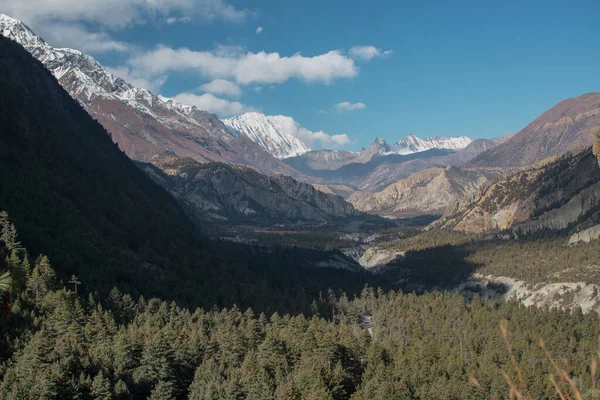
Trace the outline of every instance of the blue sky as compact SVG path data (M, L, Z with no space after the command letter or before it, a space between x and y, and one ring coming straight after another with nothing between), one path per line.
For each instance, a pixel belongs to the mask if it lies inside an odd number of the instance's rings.
M564 99L600 89L598 40L600 36L600 4L596 1L427 1L322 1L148 0L65 0L57 3L46 0L0 0L0 11L24 20L52 44L72 47L91 53L112 71L164 95L194 103L225 116L247 110L291 116L311 133L346 134L348 138L310 142L313 147L330 146L352 149L368 146L377 135L391 142L411 133L421 137L436 135L466 135L472 137L495 137L518 131L544 111Z

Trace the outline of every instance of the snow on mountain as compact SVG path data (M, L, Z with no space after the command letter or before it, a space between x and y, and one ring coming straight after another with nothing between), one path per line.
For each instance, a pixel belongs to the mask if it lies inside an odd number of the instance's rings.
M458 137L448 137L438 136L421 139L412 134L390 145L390 152L396 154L409 154L434 149L449 149L453 150L465 148L472 142L472 139L464 136Z
M47 45L43 39L31 31L25 24L20 21L0 13L0 32L2 35L19 43L23 46L45 46Z
M286 158L300 155L312 150L300 140L291 134L302 129L300 125L290 117L282 116L267 116L263 114L255 112L249 112L238 116L223 120L224 124L228 127L233 134L242 134L248 137L255 143L273 155L278 158Z
M438 136L422 139L412 134L392 144L388 144L382 138L376 138L368 150L375 154L383 155L394 154L404 155L416 153L432 149L441 149L458 150L467 147L473 140L465 136L455 137L448 137Z
M165 125L173 129L181 128L181 124L199 126L212 115L195 107L181 104L172 99L156 95L146 89L137 88L107 71L92 57L77 50L66 48L55 48L49 45L22 22L0 13L0 33L4 36L13 40L20 44L44 65L56 78L59 82L69 93L86 107L90 107L94 101L99 99L106 100L117 100L130 106L134 109L158 119ZM207 132L222 140L230 140L233 136L221 124L221 128L215 126Z
M183 132L198 146L205 147L208 152L204 158L219 160L224 151L231 148L230 144L240 134L279 159L303 155L312 150L297 137L305 129L289 116L267 116L254 112L221 121L215 116L199 109L153 93L145 89L137 88L107 71L94 58L79 51L67 48L55 48L49 45L22 22L0 13L0 33L20 44L51 71L61 85L97 119L114 118L105 101L118 101L152 118L152 124L158 123L181 138ZM472 140L466 137L437 137L421 139L411 135L391 145L378 138L371 147L367 155L382 154L409 154L435 148L450 149L460 149L466 147ZM149 131L145 129L134 133L143 135L146 141L170 151L174 151L173 145L185 150L189 145L183 142L172 143L157 135L155 127ZM128 149L132 153L138 154L141 150L138 143ZM245 154L238 154L229 161L240 162ZM342 158L355 158L355 153L343 152ZM135 125L131 120L122 121L127 129ZM130 132L122 138L130 138Z

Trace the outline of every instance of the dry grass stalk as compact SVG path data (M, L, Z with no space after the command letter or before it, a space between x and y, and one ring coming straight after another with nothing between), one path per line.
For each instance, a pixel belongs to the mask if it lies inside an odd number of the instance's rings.
M512 347L508 336L508 332L507 321L503 320L500 324L500 328L510 356L513 366L514 367L520 382L522 391L527 394L527 398L532 398L528 391L524 378L523 378L521 370L512 350Z
M522 393L520 392L515 384L505 371L502 372L502 373L506 381L510 388L511 398L514 398L518 400L525 400L525 399Z
M541 339L540 338L539 344L540 346L544 351L547 357L556 371L557 371L562 387L562 391L563 389L565 394L566 392L566 399L568 400L572 400L572 399L567 388L564 377L563 371L558 365L554 359L550 354L545 345L545 342Z
M470 383L477 388L482 392L486 399L489 399L490 397L479 382L475 377L471 376L469 379Z
M556 381L554 377L554 375L550 374L549 379L555 388L556 391L561 400L566 400L566 399Z
M545 342L540 339L539 344L544 351L551 364L556 371L560 384L558 383L554 374L549 374L549 380L552 384L560 400L585 400L576 383L571 377L570 368L566 359L561 359L562 368L552 356L546 347ZM503 320L500 324L500 329L509 353L511 361L519 379L521 387L520 389L506 372L502 370L502 374L509 387L509 398L512 400L528 400L532 398L528 390L519 365L513 352L508 333L507 321ZM591 394L594 400L597 396L597 381L598 359L592 355L591 368L592 387ZM475 377L470 377L469 380L472 385L476 387L483 393L486 398L490 398L479 382ZM599 334L597 354L600 359L600 336Z
M597 375L597 360L595 356L593 356L592 359L591 369L592 387L592 398L595 399L596 397L597 379L596 381Z

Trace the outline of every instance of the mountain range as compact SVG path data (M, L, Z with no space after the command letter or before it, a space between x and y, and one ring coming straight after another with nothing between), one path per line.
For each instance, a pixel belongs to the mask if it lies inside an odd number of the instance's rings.
M245 135L231 131L214 115L135 87L109 73L91 57L73 49L57 49L50 46L21 22L3 15L0 18L0 31L3 35L20 43L52 73L63 87L94 117L108 130L112 138L129 157L141 163L151 163L165 170L164 178L156 180L173 193L186 198L187 204L194 204L192 215L220 219L225 221L252 214L256 221L270 217L271 221L314 219L319 220L352 216L354 212L352 206L337 196L316 191L313 187L290 178L282 181L283 176L298 177L308 182L323 183L320 179L303 175L280 161ZM220 162L251 167L265 174L277 174L278 177L267 177L244 168L191 168L192 163ZM144 168L155 180L158 176L152 168ZM290 136L290 143L302 147L302 143ZM175 172L174 165L185 166L185 171ZM224 179L225 170L229 174L222 184L216 183ZM207 187L208 181L213 191L204 191ZM197 189L190 195L191 185ZM233 180L238 184L228 186ZM225 191L229 191L230 196L224 196ZM208 178L211 172L217 175ZM258 203L258 193L262 194ZM218 198L218 205L213 203Z
M184 304L211 307L216 304L229 307L247 301L257 306L269 299L280 306L264 310L271 313L287 303L299 312L307 312L320 292L339 284L358 293L370 277L330 268L314 269L314 265L330 265L330 258L347 268L361 268L337 251L305 251L245 245L208 239L198 231L198 224L189 218L186 201L178 201L121 151L101 124L90 116L78 101L74 100L49 71L18 44L0 36L0 202L2 224L6 224L6 212L16 227L10 234L11 240L26 243L33 255L43 254L50 257L60 280L77 275L81 285L80 290L106 297L114 286L134 296L158 296ZM318 213L321 220L329 217L310 201L313 194L316 202L339 201L339 216L353 213L353 208L338 197L318 192L308 185L297 186L295 179L285 177L264 182L265 192L280 184L293 199L278 198L289 203L307 193L307 198L298 201L296 207ZM201 164L189 160L191 168L208 171L213 168L224 172L208 176L230 176L226 170L242 168L245 175L252 175L259 180L266 178L252 169L213 163ZM6 228L2 225L2 269L13 264L4 251ZM13 255L28 258L23 248L17 246ZM190 186L199 182L199 174L189 176ZM178 166L180 179L184 166ZM186 160L174 157L174 163ZM232 179L240 179L234 172Z
M369 148L360 151L312 150L299 137L306 130L290 117L264 115L255 111L221 121L217 116L134 86L108 72L95 59L76 50L52 47L21 22L0 14L0 33L22 45L50 71L64 88L108 131L121 150L134 160L154 179L161 175L150 166L161 169L162 178L157 180L173 194L181 198L194 199L190 204L211 204L219 210L212 216L227 219L244 214L243 205L251 201L278 206L261 210L256 206L251 209L260 214L281 217L281 204L265 195L275 198L284 192L261 189L259 182L267 182L270 178L247 179L252 174L244 168L190 168L191 163L222 163L250 167L263 174L285 175L310 184L330 195L338 193L347 198L352 197L360 209L375 212L399 212L421 203L422 212L440 211L439 201L426 206L420 200L431 198L421 190L413 190L408 182L422 182L423 177L454 165L468 172L473 180L467 183L465 179L451 180L437 200L463 196L466 188L475 188L482 182L481 177L488 179L509 170L525 167L550 156L561 154L578 146L590 145L593 141L591 133L600 123L600 94L591 93L559 103L516 134L502 138L473 140L467 137L435 137L421 139L412 134L390 145L377 137ZM247 185L235 195L223 197L222 185L218 184L207 190L208 173L221 174L225 173L238 175L227 179ZM291 213L300 217L337 218L340 214L337 210L340 199L335 197L315 204L328 205L318 211ZM297 189L287 193L306 193L306 186L294 180ZM214 203L216 194L234 203ZM374 197L360 192L379 192L389 187L388 191ZM200 215L208 216L207 209L200 207ZM412 177L411 175L432 168L428 172ZM352 206L346 203L340 208L350 210ZM290 198L290 204L303 200ZM197 172L198 176L189 176L190 171ZM398 204L389 203L394 197ZM353 215L351 210L342 214Z
M468 146L473 140L465 136L455 137L449 137L437 136L423 139L419 138L413 134L412 134L392 144L387 144L386 141L378 137L375 140L372 145L377 149L377 154L381 155L396 154L403 155L421 152L432 149L448 149L455 150L462 149Z
M109 131L113 139L126 154L136 161L146 161L157 155L189 157L200 162L218 161L250 166L263 173L280 173L301 178L308 181L318 181L299 173L280 161L244 135L233 135L216 115L153 93L145 89L137 88L107 71L93 58L74 49L52 47L21 22L5 15L0 15L0 31L2 35L18 42L52 72L62 86L96 119Z
M251 166L264 173L280 173L299 177L298 173L276 160L269 160L266 152L277 158L298 156L312 150L293 134L303 129L295 120L285 116L268 116L253 112L221 121L214 115L196 108L153 93L143 88L137 88L107 71L92 57L74 49L52 47L23 23L0 13L0 33L23 46L47 67L71 95L83 104L88 112L105 126L122 149L133 159L144 161L157 154L174 154L195 159L199 161L218 161ZM440 137L420 139L412 135L391 145L382 144L381 154L408 154L434 148L458 149L470 144L470 139L465 137L453 138ZM247 152L252 147L253 142L257 148Z

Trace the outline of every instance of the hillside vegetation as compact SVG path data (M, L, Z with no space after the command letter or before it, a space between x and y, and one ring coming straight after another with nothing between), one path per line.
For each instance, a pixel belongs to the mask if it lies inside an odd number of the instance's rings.
M192 310L155 298L134 298L114 288L107 297L83 296L72 283L67 287L56 279L50 260L45 256L31 257L18 241L14 227L3 217L0 229L0 270L9 270L14 277L10 315L0 323L3 333L0 355L0 398L161 399L296 399L480 399L486 393L493 398L505 398L509 390L502 373L517 381L517 375L498 326L502 318L509 321L511 347L532 398L553 398L557 392L546 376L555 369L537 343L543 337L551 354L569 365L569 374L588 396L597 377L589 371L590 358L597 347L598 314L570 313L523 307L514 302L482 301L477 297L468 305L459 295L436 293L421 295L376 291L366 287L357 298L329 295L316 299L310 316L297 315L263 314L248 308ZM323 318L320 310L332 310L328 318Z

